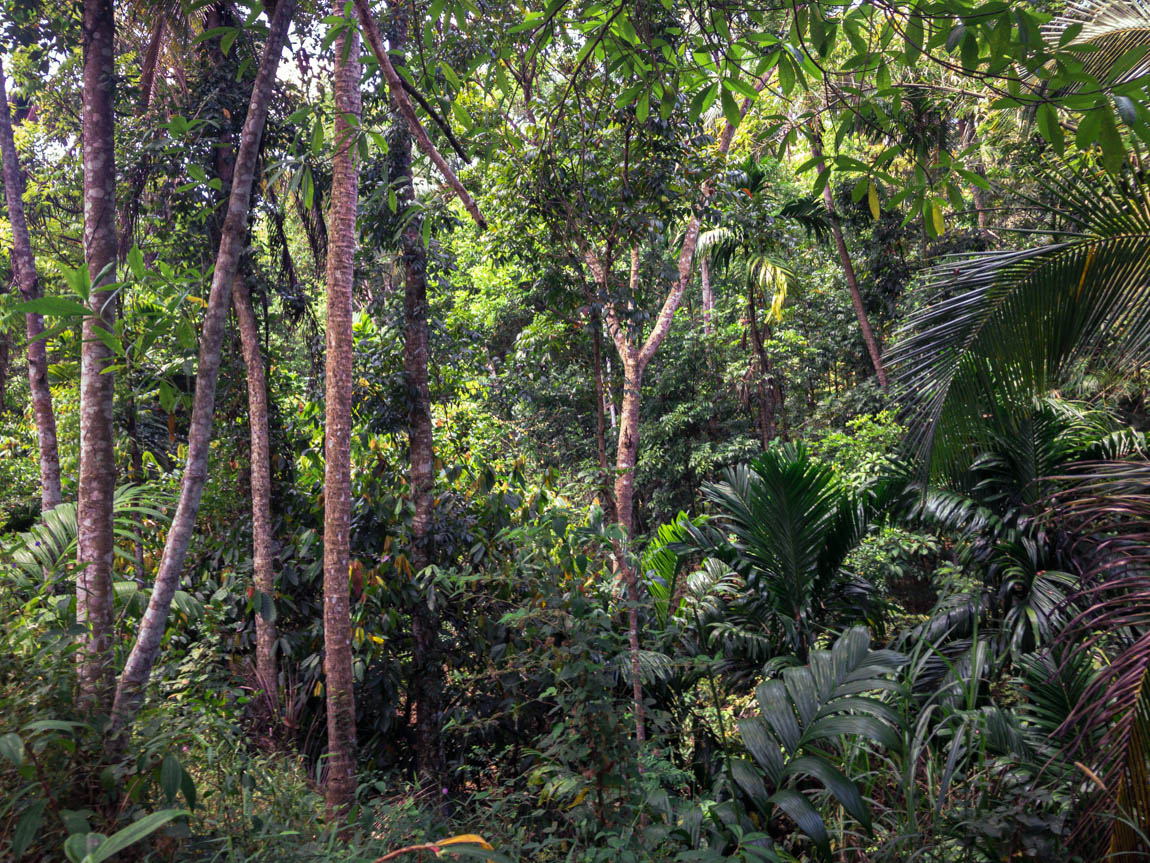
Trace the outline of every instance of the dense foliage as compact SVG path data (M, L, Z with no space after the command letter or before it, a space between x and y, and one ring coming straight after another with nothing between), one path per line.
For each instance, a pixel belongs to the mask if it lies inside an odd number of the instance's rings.
M2 860L375 861L443 856L496 861L1130 861L1150 855L1150 478L1146 396L1150 363L1150 89L1150 14L1141 2L787 2L412 0L147 2L0 0L0 135L5 191L0 240L0 838Z

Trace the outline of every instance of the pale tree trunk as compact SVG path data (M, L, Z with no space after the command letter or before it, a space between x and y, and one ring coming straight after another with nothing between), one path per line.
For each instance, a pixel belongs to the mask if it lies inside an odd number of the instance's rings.
M112 655L113 597L111 574L114 548L113 501L116 479L113 416L114 393L111 351L96 334L113 328L114 302L109 285L115 281L116 258L114 128L114 15L111 0L83 0L82 18L83 38L82 138L84 185L84 254L91 282L90 313L84 320L81 354L80 461L77 522L78 526L77 624L85 630L79 657L80 706L86 711L107 712L113 681Z
M349 586L350 558L351 471L350 452L353 354L352 305L358 198L358 169L355 140L360 114L360 48L358 32L353 28L343 29L335 43L335 116L327 266L326 368L324 523L324 638L328 750L325 791L328 816L331 821L343 820L354 801L356 785L356 731ZM342 0L333 0L333 15L343 14ZM355 127L348 123L348 115L356 120Z
M711 335L713 331L712 320L714 305L714 296L710 277L709 260L706 256L700 260L700 268L702 287L702 299L704 334Z
M242 277L236 277L233 289L233 299L246 369L249 411L254 588L262 597L256 596L256 668L259 684L267 695L274 698L278 690L275 652L276 630L274 621L263 614L264 606L274 603L275 581L272 550L271 485L268 403L264 361L249 287Z
M606 416L608 396L603 370L602 341L602 319L598 308L593 301L591 308L590 325L592 340L592 354L596 409L596 438L602 502L605 520L613 522L617 521L613 490L610 481L610 467L608 459L606 437Z
M851 297L854 309L866 347L880 385L885 390L888 386L888 380L880 349L866 313L856 275L835 208L830 183L826 182L823 188L823 200L834 241ZM811 139L811 148L817 172L821 176L826 169L816 130Z
M632 535L634 521L633 504L634 476L638 450L642 376L646 368L666 337L691 279L701 225L698 217L692 217L686 226L677 264L677 277L668 293L647 337L640 346L633 338L613 302L606 301L604 315L608 331L623 365L624 390L619 419L619 433L615 469L615 505L618 522L628 537ZM641 642L638 626L638 603L640 599L637 574L628 563L621 548L616 547L617 566L625 581L631 602L628 617L636 738L640 744L646 739L645 718L640 671ZM599 258L593 250L584 246L580 249L603 299L609 299L610 262ZM635 295L638 285L640 265L640 249L634 246L631 250L630 272L631 294ZM718 141L719 155L726 156L734 137L735 126L727 121ZM740 118L745 117L753 101L747 97L740 106ZM756 91L762 91L769 79L770 71L756 82ZM714 190L709 183L702 188L703 200L709 199Z
M400 239L405 275L405 325L404 364L409 404L409 447L410 477L414 508L410 562L415 575L434 562L433 533L434 507L434 448L428 377L428 324L426 258L419 217L410 218L408 214L415 201L412 173L412 142L410 125L393 96L393 131L390 142L389 182L397 186L400 221L405 224ZM443 703L443 677L438 618L421 595L412 610L413 663L413 699L416 710L416 750L421 786L435 791L444 785L446 769L441 730ZM394 5L394 27L388 41L398 60L406 38L407 14L399 4Z
M33 412L37 433L39 453L42 513L46 513L61 502L61 483L56 426L48 375L48 360L45 340L40 337L44 330L43 318L38 312L25 315L27 346L27 362ZM17 281L23 301L38 299L42 294L23 206L24 179L18 163L4 81L4 69L0 63L0 152L2 158L4 184L8 211L13 237L13 261Z
M272 18L268 38L258 70L235 161L234 174L202 330L191 421L188 434L188 452L178 504L167 537L154 588L135 643L122 672L116 694L112 732L117 733L130 723L143 697L144 688L154 666L195 523L208 470L211 430L223 339L232 288L247 235L247 220L259 146L281 53L297 0L279 0Z

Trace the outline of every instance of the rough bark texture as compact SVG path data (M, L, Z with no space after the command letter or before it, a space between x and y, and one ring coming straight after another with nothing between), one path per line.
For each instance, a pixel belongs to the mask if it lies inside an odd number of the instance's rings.
M710 277L709 260L706 256L700 260L700 268L702 287L703 328L705 335L711 335L713 331L712 320L714 305L714 297Z
M400 239L405 275L405 327L404 364L409 403L409 448L410 478L414 508L410 562L415 575L434 562L433 532L434 512L434 447L428 376L428 326L426 253L421 230L422 220L417 216L409 219L408 212L415 202L412 169L412 127L405 113L400 109L392 91L393 123L389 154L389 181L398 188L399 219L404 226ZM412 611L413 665L413 698L416 709L416 750L421 786L432 791L444 786L446 767L442 739L443 677L438 618L421 596ZM396 3L393 30L388 41L394 51L400 51L406 40L406 12ZM396 61L403 59L397 52Z
M860 292L857 279L834 205L830 184L826 183L823 188L823 200L834 241L866 347L876 373L879 382L883 389L888 388L888 380L878 343L870 324ZM820 175L826 170L822 152L816 135L810 143L816 169Z
M326 795L328 818L342 821L355 798L356 733L349 590L351 488L350 449L353 351L352 304L358 197L358 168L355 144L356 129L345 118L360 116L360 52L358 32L348 27L336 40L334 140L337 146L333 157L327 271L324 551L324 642L328 745ZM333 15L343 14L342 0L333 0Z
M775 436L775 383L767 380L770 370L769 360L766 353L763 335L758 323L754 287L750 287L748 293L748 312L751 328L752 342L758 365L757 386L759 401L761 443L763 450L768 448L770 440Z
M44 330L43 316L37 313L29 313L25 315L28 371L33 413L36 426L39 452L42 513L51 510L61 501L61 484L56 425L48 376L48 361L45 340L40 337ZM24 301L34 300L42 295L23 206L24 179L18 163L4 81L4 69L0 63L0 143L7 208L13 236L13 261L16 279Z
M114 303L108 285L115 281L116 259L114 129L114 15L110 0L83 0L82 17L83 43L82 132L84 186L84 254L91 282L90 315L84 319L81 354L80 467L78 498L78 530L77 623L85 629L79 656L80 705L87 711L107 712L113 681L111 645L113 619L111 570L113 561L113 499L116 480L113 419L114 375L106 371L112 360L112 351L98 338L97 330L113 328Z
M407 96L403 81L395 69L383 44L367 0L354 0L357 13L370 47L379 64L382 73L388 85L390 95L397 110L407 122L410 133L421 150L433 163L469 214L481 229L486 229L487 225L476 204L432 142L423 128Z
M613 522L617 521L613 490L610 481L610 467L608 459L606 439L606 427L607 395L603 369L602 342L602 324L601 315L596 305L592 304L590 319L590 325L592 340L592 355L596 408L596 433L597 453L600 475L602 505L605 520Z
M117 688L112 731L117 732L129 724L138 708L146 684L156 660L173 597L178 585L185 556L194 527L207 474L212 422L224 331L233 283L246 238L248 213L260 141L287 30L297 4L296 0L279 0L258 70L235 161L233 180L202 331L191 420L188 435L188 453L179 499L149 603Z
M273 564L273 539L271 509L271 482L268 407L264 360L249 287L242 277L237 277L233 289L233 299L246 369L249 411L254 588L265 597L256 606L256 668L258 681L265 693L274 696L277 691L277 670L275 654L276 629L273 621L263 613L265 607L274 601L275 579Z

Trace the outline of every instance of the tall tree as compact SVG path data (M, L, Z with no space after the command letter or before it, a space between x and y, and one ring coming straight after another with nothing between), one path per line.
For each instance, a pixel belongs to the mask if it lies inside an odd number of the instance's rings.
M237 277L233 289L233 299L246 369L249 412L253 549L254 586L256 591L256 671L259 684L268 695L274 696L277 691L277 667L275 655L276 628L270 611L274 606L275 577L272 552L273 536L271 514L271 481L268 403L264 360L249 287L242 277Z
M409 450L410 478L414 509L410 558L412 571L418 574L434 562L433 534L434 506L434 448L428 378L428 342L427 257L416 203L412 173L412 131L409 123L393 97L392 132L389 143L389 182L396 188L399 206L398 217L403 227L399 238L405 276L404 365L409 405ZM425 788L441 787L446 770L441 734L443 676L439 640L439 621L423 596L419 596L412 612L413 664L412 670L413 698L416 710L416 751L421 782ZM407 12L402 3L393 3L393 27L389 40L395 63L401 64L408 25Z
M204 484L207 477L212 424L223 337L233 284L247 235L248 215L259 147L288 26L297 6L297 0L279 0L272 16L268 37L257 73L236 156L232 184L202 330L191 421L188 434L188 453L178 502L149 603L117 687L112 730L117 733L131 721L143 696L143 691L156 660L198 511Z
M61 482L55 417L48 377L48 360L45 340L40 337L44 330L43 316L36 312L28 312L25 317L26 327L28 373L39 452L42 512L47 512L61 502ZM5 192L13 239L13 260L16 278L23 298L26 302L37 299L42 295L23 206L24 179L18 162L5 86L3 67L0 63L0 144Z
M109 706L113 677L111 646L112 628L113 498L116 480L113 419L114 387L111 349L99 335L113 328L113 289L117 258L115 196L114 99L115 82L114 51L115 23L111 0L82 0L83 55L82 122L84 223L84 253L91 285L88 316L83 320L81 357L80 466L78 497L78 530L77 623L86 629L79 658L80 702L89 709L104 712Z
M324 628L328 750L327 762L326 801L329 819L342 819L355 797L356 733L349 590L351 490L350 447L353 357L352 306L358 201L358 172L356 139L361 111L360 90L359 30L350 25L341 29L335 43L334 120L334 150L328 231L326 333L324 531ZM333 0L333 15L341 16L344 8L341 0Z

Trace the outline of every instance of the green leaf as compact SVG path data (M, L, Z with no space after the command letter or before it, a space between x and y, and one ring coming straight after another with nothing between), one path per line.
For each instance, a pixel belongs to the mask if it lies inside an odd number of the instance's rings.
M815 778L828 789L848 813L869 831L872 829L871 815L856 784L845 776L842 772L821 757L810 755L805 755L794 759L788 764L786 772L788 776L809 776Z
M877 221L880 215L880 205L877 187L873 181L868 183L868 190L867 192L869 208L873 219Z
M169 804L173 802L179 790L182 777L184 771L176 757L169 753L163 758L160 774L160 784L166 799Z
M30 804L21 816L12 835L11 850L14 857L19 859L35 840L43 823L43 815L48 801L41 799L36 799Z
M1108 106L1098 112L1102 115L1100 121L1099 138L1102 148L1102 165L1111 173L1116 173L1121 168L1126 156L1126 149L1119 132L1112 113Z
M185 809L167 809L146 816L104 840L95 851L89 851L84 859L84 863L102 863L114 855L145 838L175 818L189 814Z
M770 802L778 806L792 819L801 831L813 841L824 859L830 859L830 843L824 822L815 808L802 794L792 789L784 789L771 796Z
M16 313L49 315L59 317L81 317L86 316L91 312L87 307L76 301L60 297L41 297L16 304L13 308Z
M1065 149L1065 141L1063 131L1060 125L1055 108L1050 103L1045 103L1039 106L1037 114L1037 122L1039 130L1045 140L1052 145L1058 154L1062 155Z
M723 114L728 124L733 128L737 128L741 120L741 116L739 108L734 98L724 84L721 90L721 103Z
M0 737L0 755L17 767L21 766L24 760L25 750L23 741L21 737L14 733L8 733Z

